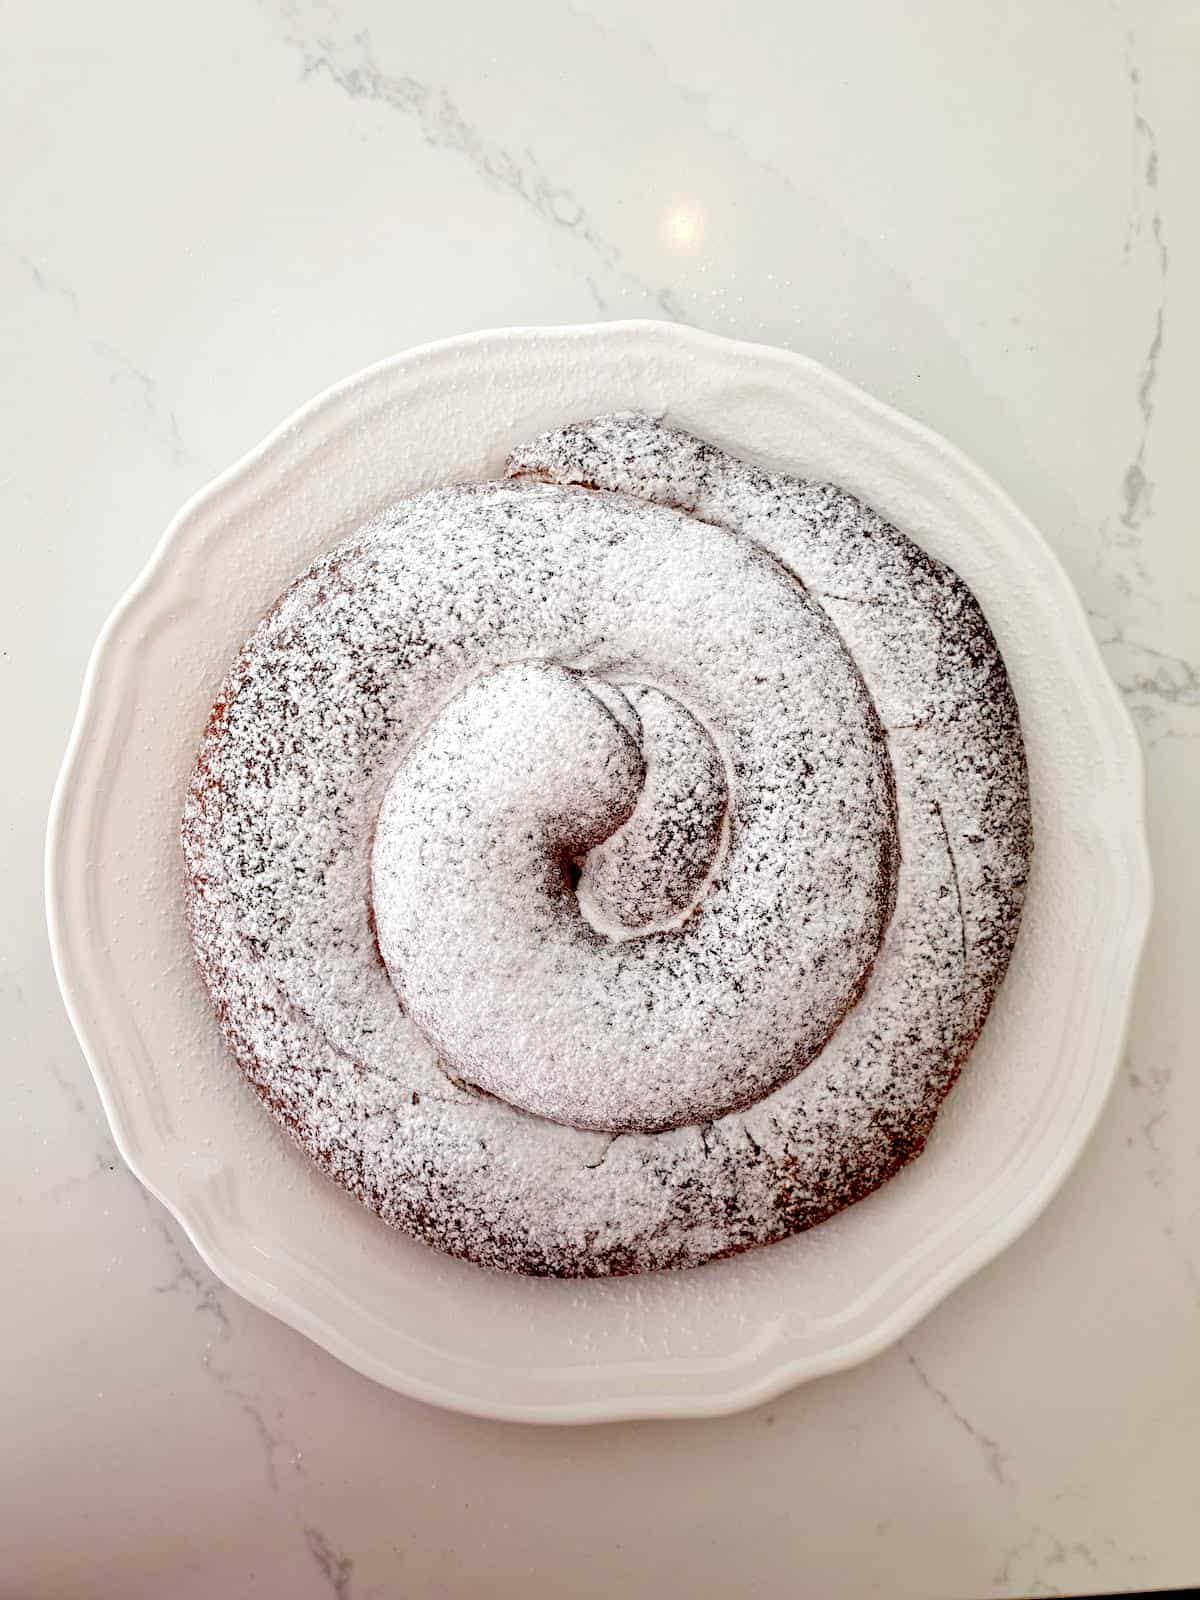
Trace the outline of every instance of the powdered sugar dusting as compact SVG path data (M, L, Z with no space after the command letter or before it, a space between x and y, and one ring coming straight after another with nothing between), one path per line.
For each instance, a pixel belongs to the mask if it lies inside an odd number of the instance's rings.
M705 728L675 700L657 690L628 685L624 691L592 681L587 686L619 711L614 692L631 711L645 769L640 795L627 822L584 858L575 896L587 921L614 939L682 925L721 866L728 843L729 786L723 759Z
M1029 850L1028 805L1017 715L992 636L963 584L845 493L756 471L644 418L615 418L560 432L519 451L514 470L551 481L439 491L405 503L299 580L260 627L235 666L204 741L184 820L195 947L233 1049L265 1100L325 1167L388 1220L460 1255L517 1270L582 1275L692 1264L803 1228L867 1192L920 1149L939 1103L982 1024L1014 939ZM525 753L528 735L581 727L595 706L600 744L582 751L600 813L579 836L597 904L626 925L637 904L604 887L603 850L652 836L677 865L647 921L662 926L677 894L686 913L679 933L608 941L576 912L562 874L572 822L534 864L545 894L522 894L511 833L499 837L510 908L524 917L528 974L501 1030L495 1006L474 1004L468 968L482 881L446 843L445 814L481 775L454 722L517 664L536 701L552 677L567 697L549 721L517 694L480 721L500 756ZM697 791L730 789L679 830L655 830L650 773L631 728L650 717L640 683L696 720ZM376 894L375 918L402 992L419 957L422 994L441 1009L427 1033L461 1052L446 1072L400 1002L376 953L368 872L376 818L391 782L397 809L379 828L377 887L417 833L442 852L433 918L416 916L418 883ZM687 1072L672 1075L671 1032L645 1031L630 996L724 1021L730 974L764 987L764 1005L733 1010L719 1049L696 1048ZM502 1041L511 1099L536 1081L568 1101L536 1108L606 1127L698 1117L660 1132L585 1133L458 1086ZM636 1074L635 1048L604 1052L537 995L597 997L652 1067ZM506 945L493 937L489 999L506 999ZM604 1094L603 1069L615 1061L627 1073L619 1093ZM894 915L886 928L897 831L902 845ZM617 721L610 685L619 684L636 715ZM712 847L728 798L728 856ZM631 848L632 878L657 855ZM554 939L534 940L549 906ZM533 796L555 791L551 765Z

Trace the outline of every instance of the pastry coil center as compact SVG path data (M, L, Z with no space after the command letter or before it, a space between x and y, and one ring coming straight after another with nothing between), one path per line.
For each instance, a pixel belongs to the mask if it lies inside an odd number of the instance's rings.
M722 760L702 725L673 698L651 689L620 690L553 663L521 662L497 668L463 687L408 751L388 785L375 834L371 887L380 948L397 994L454 1076L531 1113L606 1132L657 1131L719 1116L758 1097L811 1060L851 1002L881 936L891 863L885 763L863 699L857 768L842 797L879 807L879 829L864 853L812 799L803 781L788 782L806 729L789 729L786 678L772 686L784 715L749 721L731 803ZM789 984L771 985L770 969L818 968L829 957L841 965L841 981L812 1005ZM831 729L824 745L809 736L809 767L844 763L846 740ZM823 881L814 880L812 852L783 848L788 836L819 842ZM830 884L850 886L844 906L830 906ZM727 828L730 842L716 874L711 871Z

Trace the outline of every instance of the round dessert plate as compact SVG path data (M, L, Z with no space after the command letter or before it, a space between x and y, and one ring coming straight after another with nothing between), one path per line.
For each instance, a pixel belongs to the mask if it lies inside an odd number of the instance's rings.
M1027 1227L1060 1185L1095 1124L1114 1074L1151 900L1138 744L1067 579L1048 547L1007 497L952 446L807 359L663 323L629 323L482 333L417 349L358 374L311 403L183 508L97 641L52 808L46 852L50 938L63 995L124 1159L179 1220L210 1267L231 1286L364 1373L413 1397L496 1418L567 1421L715 1414L749 1405L880 1351ZM1023 717L1034 811L1035 857L1025 916L1012 965L981 1038L923 1156L871 1197L804 1236L699 1269L587 1283L520 1279L454 1261L388 1229L318 1171L276 1128L227 1055L191 956L184 921L178 822L199 735L226 668L261 614L296 573L394 498L438 484L498 476L511 446L553 426L616 409L648 410L758 464L846 486L958 571L979 597L1006 659Z

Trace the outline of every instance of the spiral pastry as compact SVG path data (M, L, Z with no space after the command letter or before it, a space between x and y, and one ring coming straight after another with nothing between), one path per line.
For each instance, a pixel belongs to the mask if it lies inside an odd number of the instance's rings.
M992 633L962 580L843 490L759 470L643 415L616 415L551 433L514 452L506 481L446 488L402 501L317 563L282 596L242 650L215 704L193 772L182 824L192 942L230 1047L259 1096L324 1169L391 1224L484 1265L543 1275L588 1276L694 1265L808 1228L873 1190L917 1154L984 1021L1016 938L1032 840L1018 713Z

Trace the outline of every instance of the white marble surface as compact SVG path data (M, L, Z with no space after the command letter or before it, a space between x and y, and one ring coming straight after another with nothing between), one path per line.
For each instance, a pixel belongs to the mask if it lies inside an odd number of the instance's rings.
M0 489L7 570L0 599L0 665L9 752L0 816L7 913L0 928L0 1000L8 1131L0 1220L7 1311L1 1333L0 1592L29 1599L242 1597L730 1595L1018 1596L1200 1581L1194 1482L1200 1431L1200 1113L1196 813L1200 784L1200 549L1193 506L1200 377L1200 15L1188 0L764 4L744 8L606 0L395 7L382 0L214 0L202 7L11 0L0 15ZM45 808L94 633L180 500L317 389L395 348L473 327L651 314L804 350L948 435L995 475L1042 527L1078 584L1145 741L1158 905L1122 1076L1098 1133L1064 1191L1027 1236L884 1357L755 1412L719 1422L541 1430L449 1417L377 1389L221 1287L116 1158L93 1087L58 1001L42 931L40 859Z

